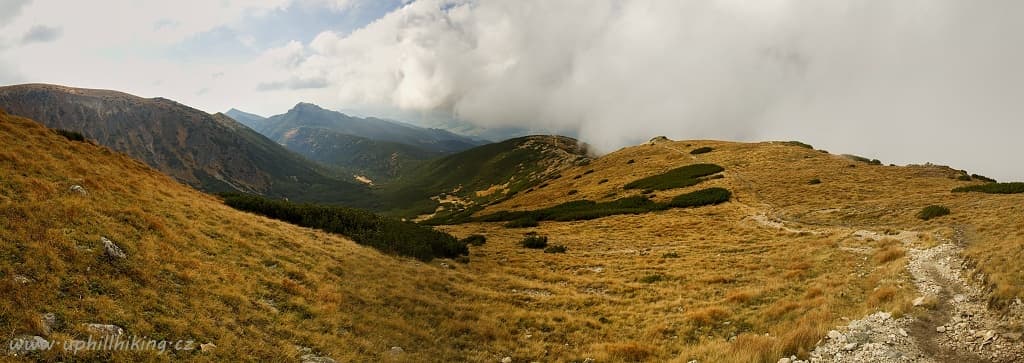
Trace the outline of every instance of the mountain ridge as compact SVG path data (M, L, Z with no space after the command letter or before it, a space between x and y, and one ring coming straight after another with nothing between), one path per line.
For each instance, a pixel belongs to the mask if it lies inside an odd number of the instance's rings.
M256 131L274 140L280 140L283 135L292 129L299 127L318 127L341 133L379 141L396 142L418 147L430 151L451 153L464 150L483 143L471 138L455 134L441 129L425 128L397 121L369 117L365 118L353 117L337 111L328 110L311 103L300 102L284 114L269 117L262 121Z
M0 103L9 113L35 119L50 127L76 131L102 144L126 153L185 183L209 192L238 191L301 199L315 193L326 201L364 204L357 195L366 189L363 185L331 177L329 170L277 144L224 114L209 114L165 98L144 98L116 91L87 89L41 84L29 84L0 87Z

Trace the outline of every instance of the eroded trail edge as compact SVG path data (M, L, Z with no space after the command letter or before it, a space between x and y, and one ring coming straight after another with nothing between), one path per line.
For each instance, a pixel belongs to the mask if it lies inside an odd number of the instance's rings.
M989 308L982 290L977 287L978 282L967 279L968 266L961 253L965 240L965 232L959 228L954 228L954 235L949 237L937 236L939 244L930 248L914 248L911 241L916 238L916 232L902 232L896 236L907 248L909 260L907 267L921 296L914 300L914 312L898 319L885 312L877 312L832 331L810 354L810 362L1024 362L1024 344L1019 333L1010 332L1015 321L1019 322L1024 315L1024 304L1018 299L1005 311L996 311ZM862 239L882 239L882 235L868 231L857 231L853 236Z

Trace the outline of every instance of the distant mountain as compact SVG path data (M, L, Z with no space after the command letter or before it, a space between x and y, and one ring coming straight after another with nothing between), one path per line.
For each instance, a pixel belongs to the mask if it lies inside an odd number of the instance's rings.
M520 192L541 184L546 180L559 177L559 172L565 168L589 163L590 159L586 145L575 139L563 136L533 135L481 146L426 162L392 185L386 186L381 193L387 205L401 205L403 210L392 212L396 215L409 216L422 213L441 212L447 214L473 211L487 204L506 199Z
M147 99L115 91L83 89L41 84L0 87L0 106L9 113L35 119L49 127L77 131L105 146L125 153L191 186L210 192L240 191L301 200L313 200L363 206L367 203L367 187L354 181L344 181L331 177L328 170L283 147L222 114L209 114L163 98Z
M410 145L429 152L451 153L464 150L487 143L486 142L455 134L445 130L418 127L413 125L384 119L354 117L338 112L324 109L316 105L308 103L299 103L286 113L270 117L259 123L254 129L258 132L280 143L292 132L301 127L318 128L377 141L383 141Z
M233 108L223 113L227 116L237 121L250 128L255 129L262 126L262 124L267 118L262 116L238 110L238 109Z
M314 127L299 127L288 132L278 141L287 148L319 162L337 167L351 174L366 177L368 182L377 183L390 181L411 170L426 160L443 156L443 152L429 151L414 146L393 142L375 140Z

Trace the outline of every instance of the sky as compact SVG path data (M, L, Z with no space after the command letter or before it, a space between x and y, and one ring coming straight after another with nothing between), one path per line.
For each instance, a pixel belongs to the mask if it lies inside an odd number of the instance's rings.
M1004 180L1024 180L1024 164L1016 159L1024 153L1024 39L1024 2L1013 0L966 1L955 0L855 1L743 0L246 0L116 1L0 0L0 85L37 82L119 90L147 97L166 97L212 113L233 108L264 115L282 114L300 101L362 115L388 117L423 124L540 130L574 135L605 153L661 135L675 139L800 140L835 153L850 153L899 164L934 162Z

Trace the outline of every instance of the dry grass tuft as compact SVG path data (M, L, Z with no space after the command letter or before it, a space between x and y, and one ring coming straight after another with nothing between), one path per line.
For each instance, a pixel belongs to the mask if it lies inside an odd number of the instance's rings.
M874 261L878 264L883 264L887 263L903 258L906 254L906 250L900 246L892 245L881 249L874 253L873 257Z

